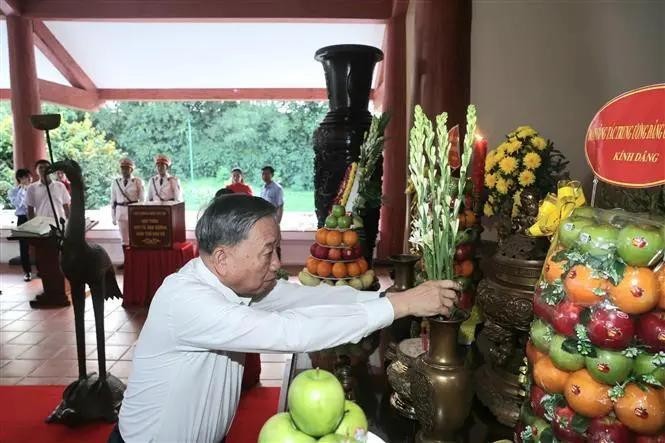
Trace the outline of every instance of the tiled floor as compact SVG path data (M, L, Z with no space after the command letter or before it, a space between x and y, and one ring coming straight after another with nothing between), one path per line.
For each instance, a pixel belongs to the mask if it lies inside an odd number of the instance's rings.
M0 361L0 384L11 385L68 384L76 379L78 371L72 307L44 310L32 310L27 302L41 291L41 281L36 279L28 283L23 282L20 268L0 263ZM125 383L131 371L131 363L135 343L146 317L146 310L126 310L121 307L121 300L108 300L105 304L105 325L107 369ZM261 384L265 386L281 386L285 356L280 354L265 354L261 356L262 363ZM97 354L91 298L86 298L86 363L88 372L97 371ZM122 288L122 274L118 278Z

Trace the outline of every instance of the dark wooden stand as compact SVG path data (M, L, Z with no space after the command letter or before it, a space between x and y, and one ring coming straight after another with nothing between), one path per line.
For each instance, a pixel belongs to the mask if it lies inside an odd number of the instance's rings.
M130 242L130 247L134 248L155 249L171 249L175 243L181 243L185 241L185 206L183 202L164 201L166 202L145 202L128 205L128 218Z
M24 240L34 247L36 263L38 274L42 281L43 288L43 292L30 302L31 307L36 308L48 308L69 306L65 282L65 278L60 268L59 253L56 237L50 236L35 237L25 236L13 236L8 238L11 240Z

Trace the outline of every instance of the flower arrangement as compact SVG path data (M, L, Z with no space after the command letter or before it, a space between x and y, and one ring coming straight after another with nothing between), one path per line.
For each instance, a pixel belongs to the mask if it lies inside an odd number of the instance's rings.
M497 214L506 215L512 219L519 216L522 208L520 199L522 191L527 188L535 188L541 198L554 191L559 180L567 177L565 170L568 163L562 153L555 149L552 142L544 138L531 126L521 126L506 136L506 140L495 149L488 153L486 157L484 183L488 193L483 209L484 216L491 217Z
M447 126L447 112L436 116L436 129L420 106L416 106L414 116L414 125L410 132L410 154L409 162L410 180L416 192L416 212L412 221L412 234L409 240L421 254L425 276L428 280L452 279L454 274L454 256L459 226L459 214L463 199L468 168L471 158L474 135L476 128L476 106L470 105L467 110L467 126L458 178L453 177L453 172L449 162L450 145Z

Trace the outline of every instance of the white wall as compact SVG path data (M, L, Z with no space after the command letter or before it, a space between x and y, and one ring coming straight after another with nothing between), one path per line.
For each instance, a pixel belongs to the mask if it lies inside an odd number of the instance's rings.
M598 109L609 100L625 91L649 84L665 82L665 0L474 0L471 51L471 101L478 106L479 126L488 137L491 147L496 147L506 134L519 125L530 124L562 150L571 162L571 176L585 181L588 187L591 177L583 152L586 129Z

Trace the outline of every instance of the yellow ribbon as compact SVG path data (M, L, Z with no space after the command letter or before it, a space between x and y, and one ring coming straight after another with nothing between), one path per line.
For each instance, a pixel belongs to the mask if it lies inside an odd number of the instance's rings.
M527 231L530 236L550 236L556 233L561 220L565 219L570 216L575 209L584 205L586 202L582 187L579 181L571 181L565 180L558 183L557 195L552 194L548 194L540 205L536 221Z

